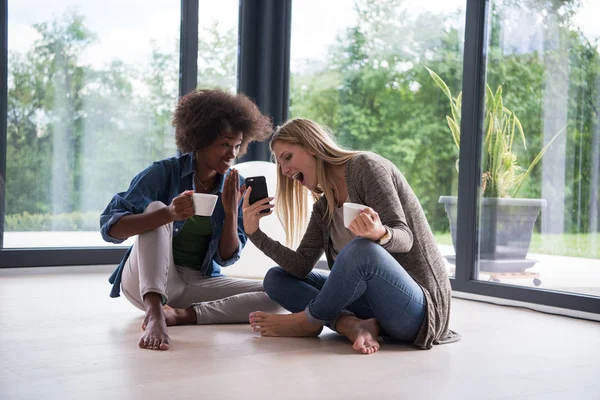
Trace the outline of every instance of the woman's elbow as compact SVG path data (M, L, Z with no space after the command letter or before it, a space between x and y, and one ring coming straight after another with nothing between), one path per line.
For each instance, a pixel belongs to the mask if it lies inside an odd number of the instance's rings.
M129 238L123 234L120 230L117 224L119 222L117 222L110 227L107 233L109 237L122 241L123 241Z
M414 241L413 238L412 232L408 231L402 231L400 236L399 245L400 245L399 252L404 253L408 253L412 249Z

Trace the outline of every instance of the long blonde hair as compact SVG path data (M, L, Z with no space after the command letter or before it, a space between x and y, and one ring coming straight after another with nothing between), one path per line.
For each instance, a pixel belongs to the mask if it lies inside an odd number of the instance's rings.
M301 146L315 156L317 165L317 187L311 192L315 203L324 195L327 201L327 208L325 218L330 224L337 203L333 188L331 166L343 165L360 152L348 150L341 147L336 143L331 132L311 120L296 118L288 121L276 130L270 142L270 148L273 152L273 145L279 141L289 144ZM286 233L286 243L290 248L295 248L304 234L308 224L310 213L308 209L308 190L299 181L286 177L278 164L277 173L277 192L275 197L276 213L283 226Z

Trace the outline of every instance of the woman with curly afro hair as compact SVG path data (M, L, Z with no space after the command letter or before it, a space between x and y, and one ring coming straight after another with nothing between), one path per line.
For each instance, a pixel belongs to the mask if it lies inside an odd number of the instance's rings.
M102 236L107 242L120 243L132 236L138 236L109 280L113 285L110 297L118 297L121 289L131 303L146 313L142 327L144 331L139 341L139 347L164 351L170 347L167 326L185 324L246 323L249 312L258 309L275 313L281 310L266 294L260 282L223 276L220 272L220 266L229 266L237 261L247 240L243 226L241 199L245 190L244 179L231 166L236 157L243 155L252 141L264 141L272 132L272 123L251 100L241 94L233 95L217 89L194 91L180 98L173 117L177 145L183 155L157 161L133 178L127 191L115 194L100 218ZM193 193L213 194L218 197L212 216L194 215Z

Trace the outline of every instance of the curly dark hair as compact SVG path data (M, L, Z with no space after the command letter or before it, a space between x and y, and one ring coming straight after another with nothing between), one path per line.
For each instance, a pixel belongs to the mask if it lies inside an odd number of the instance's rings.
M263 141L271 135L273 130L271 119L260 111L256 104L243 94L234 95L219 89L201 89L189 93L180 98L174 113L172 123L176 130L175 134L177 147L184 153L196 151L213 143L221 133L242 131L243 135L239 156L244 155L250 143L254 141Z

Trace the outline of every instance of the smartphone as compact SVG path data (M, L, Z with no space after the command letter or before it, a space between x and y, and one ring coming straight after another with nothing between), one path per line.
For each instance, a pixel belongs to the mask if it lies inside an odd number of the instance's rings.
M252 187L252 191L251 191L249 199L249 203L252 204L267 197L268 197L268 191L266 183L266 180L264 176L255 176L246 178L245 182L247 187ZM270 210L264 210L260 213L268 213Z

